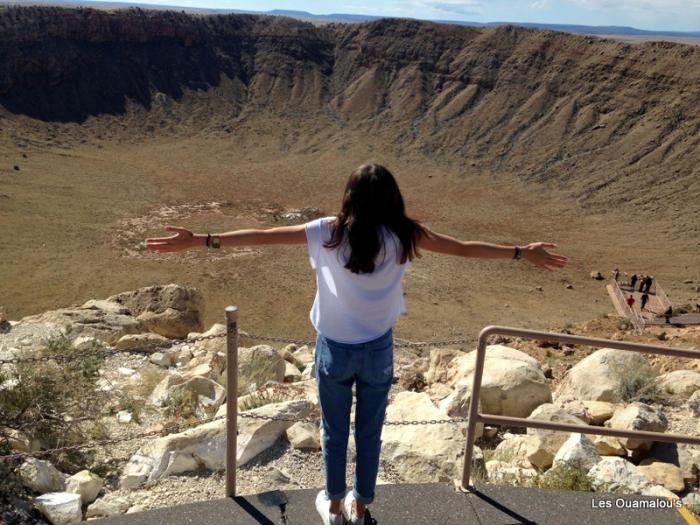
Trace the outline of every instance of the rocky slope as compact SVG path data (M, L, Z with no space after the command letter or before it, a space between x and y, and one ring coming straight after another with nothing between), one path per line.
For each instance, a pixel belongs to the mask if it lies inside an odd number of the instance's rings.
M13 125L15 114L53 122L82 122L92 116L125 114L132 103L148 108L185 100L184 93L196 92L220 110L211 118L226 128L265 115L317 121L318 129L348 129L369 132L396 150L414 150L435 161L468 162L475 169L513 173L525 180L543 181L567 188L583 202L607 206L629 201L646 206L650 201L686 207L678 219L680 231L697 236L697 224L686 219L699 204L698 163L700 93L695 87L700 68L700 48L668 43L630 45L564 33L509 27L479 29L404 20L381 20L367 24L317 26L289 19L240 15L196 16L172 12L132 10L113 12L51 8L16 8L0 11L0 96L6 124ZM166 118L183 118L202 109L183 107Z
M37 363L4 366L0 372L0 406L6 414L0 422L0 454L16 452L40 455L41 450L65 443L78 444L109 438L115 442L69 455L53 454L1 464L6 481L0 496L0 520L40 519L40 512L52 523L75 523L79 520L221 497L225 456L225 328L218 324L201 334L201 296L197 290L172 284L145 288L0 325L0 359L31 357L46 351L47 339L65 341L61 353L118 350L98 361L85 389L77 391L84 379L68 386L70 403L62 420L67 432L56 441L29 419L52 414L45 405L18 410L32 366L78 368L85 358L48 365ZM488 346L480 408L486 413L620 428L697 435L700 410L700 374L697 361L650 361L644 355L609 349L576 348L501 338L500 344ZM699 447L547 431L487 427L478 429L474 479L497 483L678 498L697 511L700 498L698 486ZM314 349L293 344L278 348L265 345L239 348L238 491L243 494L320 486L324 484ZM443 420L467 415L476 353L453 348L432 348L423 355L414 348L395 348L394 377L386 421ZM463 424L385 426L378 483L449 482L460 477L463 454ZM659 342L653 333L638 335L616 329L616 320L611 319L573 328L576 333ZM673 346L689 347L698 343L698 330L672 329ZM349 480L353 473L355 449L352 437L349 444ZM89 434L89 425L99 423L100 434ZM255 416L298 419L272 421Z

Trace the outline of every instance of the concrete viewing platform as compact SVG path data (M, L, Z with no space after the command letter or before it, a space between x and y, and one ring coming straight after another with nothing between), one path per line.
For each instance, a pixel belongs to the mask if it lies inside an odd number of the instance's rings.
M631 495L621 496L606 494L478 484L472 493L457 492L449 483L382 485L377 487L376 501L369 508L378 525L470 525L552 524L558 525L699 525L695 519L685 507L676 508L670 499ZM321 522L315 508L315 499L318 488L289 491L275 491L262 494L202 502L113 517L95 521L100 525L156 525L215 524L313 525Z

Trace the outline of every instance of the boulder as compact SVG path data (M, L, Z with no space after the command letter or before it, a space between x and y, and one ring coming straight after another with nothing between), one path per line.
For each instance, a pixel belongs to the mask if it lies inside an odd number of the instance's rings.
M303 345L292 353L294 360L302 364L302 366L306 366L314 361L314 353L307 345Z
M689 399L695 392L700 391L700 372L688 370L677 370L663 374L657 378L657 384L660 390L664 393L684 399Z
M644 376L653 377L656 373L644 356L638 353L634 352L603 348L586 357L569 370L565 375L557 393L557 397L569 397L583 400L604 401L614 403L622 401L621 396L625 389L625 385L631 378Z
M154 352L158 349L164 348L172 344L169 339L158 334L152 333L143 333L141 334L127 334L120 338L114 346L118 349L123 350L134 350L146 352Z
M68 525L81 522L82 518L81 499L80 495L66 492L53 492L37 497L34 503L35 507L45 516L52 525Z
M253 384L262 385L269 381L283 382L285 377L286 363L280 354L272 347L268 345L259 345L249 348L239 348L238 360L239 372L239 395L244 393L247 386Z
M557 452L553 461L553 466L556 467L561 464L572 463L577 465L583 468L587 471L602 459L595 446L585 435L578 433L572 433L566 441Z
M300 381L302 377L302 375L298 368L293 364L285 361L285 369L284 382L290 383Z
M541 440L536 436L524 434L512 435L502 441L497 446L494 452L494 460L507 463L511 465L528 469L535 465L545 464L551 460L548 453L542 449Z
M132 422L133 418L133 416L131 412L124 410L122 410L117 413L116 417L119 424L127 424Z
M147 404L162 407L164 406L168 398L170 389L174 386L183 383L186 379L180 374L176 372L172 372L165 377L164 377L158 385L154 389L147 400Z
M81 498L82 505L92 503L97 497L103 486L103 480L98 476L88 470L83 470L67 478L65 485L65 492L79 494Z
M302 373L301 377L302 381L312 380L316 379L315 378L316 371L315 362L312 362L307 365Z
M129 501L125 498L109 494L99 499L92 504L88 506L86 513L86 518L91 518L108 517L125 513L131 505Z
M207 337L219 336L221 338L209 340L206 341L217 341L225 344L225 337L227 333L226 325L219 323L215 323L207 331L202 333L196 332L192 332L187 335L188 339L202 338ZM204 341L200 341L203 343Z
M688 400L687 404L689 409L694 416L695 417L700 417L700 391L697 391L691 395Z
M520 417L527 417L537 406L551 401L551 390L540 365L537 360L520 351L501 345L487 346L485 363L480 396L480 400L484 413ZM475 364L476 351L453 358L447 374L447 384L456 390L451 395L450 405L467 406L470 398Z
M668 421L662 412L658 409L644 403L636 402L625 407L619 408L608 422L611 428L630 430L638 430L658 432L665 432L668 427ZM653 442L648 440L637 438L618 438L619 442L628 450L649 450Z
M166 285L151 286L132 291L122 293L108 298L108 300L119 304L127 308L148 330L169 338L184 338L191 332L201 332L203 327L202 319L203 301L201 293L197 289L171 284Z
M53 492L64 491L66 475L58 471L50 462L30 457L25 460L18 472L23 484L31 490L40 494Z
M620 457L605 457L588 471L588 477L595 491L600 492L610 492L626 494L631 493L640 494L644 494L650 490L654 485L646 476L642 474L634 464Z
M28 434L18 430L7 428L9 429L2 429L8 441L11 450L18 452L31 452L41 450L41 444L40 440L31 438Z
M192 471L202 468L213 470L222 469L225 463L226 443L226 420L216 420L179 433L166 436L146 443L127 463L120 481L121 488L129 490L137 488L143 484L174 474ZM273 444L294 422L251 418L240 418L238 426L237 451L237 465L242 466ZM263 406L246 413L273 417L296 418L305 418L311 411L314 405L305 399Z
M677 466L670 463L659 462L652 459L643 459L636 469L645 476L654 484L660 485L673 492L679 493L685 491L685 484L681 469Z
M450 481L460 476L464 449L464 436L456 425L431 425L385 426L382 435L382 452L384 456L407 482L431 482ZM446 419L445 415L433 405L428 394L404 391L397 394L388 407L386 413L386 421L396 421Z
M186 392L190 394L195 403L198 408L215 412L224 401L226 396L226 391L224 387L212 380L204 377L195 376L185 382L172 386L168 389L165 404L170 400L177 396L181 396Z
M96 339L109 344L116 343L123 335L144 332L144 327L140 321L133 317L128 310L120 305L107 301L93 301L88 302L81 306L77 306L48 311L40 314L23 318L18 325L27 326L43 326L42 330L46 330L53 326L63 327L70 330L71 337L77 338L81 336Z
M596 449L601 456L620 456L624 457L627 456L627 451L617 438L610 436L597 436L593 442L596 447Z
M206 377L215 381L225 384L226 355L220 352L206 352L191 359L178 370L186 379L197 376Z
M92 336L79 336L72 341L71 344L74 349L80 351L87 351L92 350L100 346L100 341L96 338Z
M492 460L485 463L487 478L489 483L521 486L529 484L537 478L538 472L532 468L525 468L514 466L506 462L496 460Z
M606 421L610 419L619 405L602 401L584 400L582 402L586 410L588 423L594 425L603 425Z
M287 437L292 447L298 449L320 450L321 448L319 425L306 422L297 422L287 429Z
M430 353L430 358L428 371L425 375L426 380L429 385L436 383L445 383L447 380L449 368L450 364L455 357L466 355L463 351L457 349L443 348L431 348Z
M538 437L540 440L536 463L532 463L539 468L547 468L552 465L555 455L572 434L570 433L559 431L534 428L527 428L527 434ZM562 423L566 423L583 425L585 422L550 403L538 406L528 417L528 419Z
M656 442L648 453L648 457L641 461L643 462L649 461L667 463L675 465L679 467L684 481L688 486L697 486L699 480L700 464L700 447L682 443L678 444L674 443Z
M161 352L156 352L152 354L149 358L150 362L164 368L167 368L171 366L171 359L169 354Z

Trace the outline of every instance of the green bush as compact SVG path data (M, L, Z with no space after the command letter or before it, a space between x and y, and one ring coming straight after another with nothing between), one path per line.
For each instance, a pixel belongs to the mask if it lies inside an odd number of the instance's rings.
M285 401L285 396L282 395L274 390L264 389L266 390L258 391L252 393L239 403L239 410L243 412L271 404L279 403Z
M620 382L617 389L617 394L622 401L629 403L637 401L647 403L651 403L659 401L664 395L659 388L656 381L657 375L654 371L633 369L624 374L620 374Z
M7 427L20 430L51 448L80 442L84 436L80 425L76 424L74 419L94 414L99 410L101 403L96 388L96 382L99 377L98 369L104 360L101 356L69 361L42 361L20 364L12 370L0 370L0 384L6 381L15 385L0 391L0 411ZM61 336L49 340L40 354L46 356L73 352L70 341L67 337Z
M552 489L580 491L592 491L593 489L591 482L587 475L588 470L579 463L574 461L569 461L557 465L535 479L535 485L541 488Z

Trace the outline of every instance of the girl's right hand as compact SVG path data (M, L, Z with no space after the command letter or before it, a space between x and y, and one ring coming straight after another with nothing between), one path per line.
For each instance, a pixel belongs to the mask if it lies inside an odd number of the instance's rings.
M552 243L538 242L523 246L522 250L523 258L535 265L546 269L552 271L565 267L569 260L568 257L549 251L548 248L556 248L557 245Z
M150 251L161 253L183 251L198 245L197 240L192 232L184 228L167 225L165 229L169 231L175 232L175 234L169 237L149 238L145 241L146 248Z

